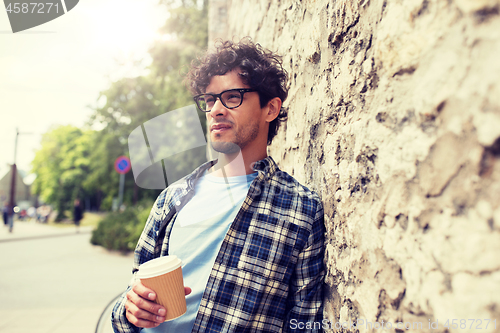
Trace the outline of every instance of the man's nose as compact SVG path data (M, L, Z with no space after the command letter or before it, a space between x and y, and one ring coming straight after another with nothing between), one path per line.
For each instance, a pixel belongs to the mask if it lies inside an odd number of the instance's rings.
M219 98L217 98L210 112L208 113L213 117L215 117L219 115L224 115L227 111L227 110L224 106Z

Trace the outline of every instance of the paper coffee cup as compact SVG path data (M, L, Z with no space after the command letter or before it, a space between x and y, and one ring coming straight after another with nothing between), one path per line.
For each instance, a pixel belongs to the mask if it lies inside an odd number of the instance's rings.
M181 264L183 263L175 255L156 258L140 265L137 276L141 281L143 285L155 291L157 295L156 302L166 308L166 321L172 320L181 316L186 312L186 302Z

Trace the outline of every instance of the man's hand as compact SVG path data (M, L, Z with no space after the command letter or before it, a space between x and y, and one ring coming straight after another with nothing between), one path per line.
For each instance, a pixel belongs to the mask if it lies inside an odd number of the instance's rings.
M156 327L165 321L166 313L166 309L162 306L156 303L155 304L156 297L156 293L152 290L146 287L138 280L127 294L127 300L125 304L126 312L126 316L129 322L138 327L145 328L151 328ZM189 287L185 287L185 294L187 295L191 293L191 289Z

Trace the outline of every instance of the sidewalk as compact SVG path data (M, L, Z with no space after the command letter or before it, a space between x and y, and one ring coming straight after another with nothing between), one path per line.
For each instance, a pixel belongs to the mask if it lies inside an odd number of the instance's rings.
M19 240L39 238L54 237L69 235L77 232L75 226L67 225L59 227L40 223L33 221L14 221L13 231L10 234L8 226L4 225L0 226L0 242L5 242ZM86 226L79 228L79 233L90 233L93 227Z
M89 243L92 226L81 227L78 234L74 225L53 226L32 221L15 221L12 234L8 230L8 226L0 225L0 245L3 254L9 254L2 262L0 284L6 288L2 290L2 300L4 304L0 305L0 332L4 333L86 333L95 332L97 324L102 315L103 325L99 333L112 333L110 314L111 301L124 290L130 279L132 257L109 251ZM28 266L18 265L19 260ZM25 320L28 315L31 320Z

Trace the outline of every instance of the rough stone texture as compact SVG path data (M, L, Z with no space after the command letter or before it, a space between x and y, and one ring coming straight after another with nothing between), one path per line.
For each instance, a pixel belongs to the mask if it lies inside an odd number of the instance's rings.
M446 319L473 319L496 319L497 333L500 329L500 0L338 0L334 1L262 0L227 0L227 38L250 36L265 47L284 55L284 65L290 75L290 94L285 104L289 109L289 119L270 148L270 153L284 169L320 194L325 204L327 239L326 263L328 267L325 315L332 323L361 319L372 323L391 322L394 331L397 322L424 324L413 331L444 332ZM465 329L447 329L451 332L495 332L493 324L474 322L475 329L470 329L472 321L468 321ZM439 329L429 329L429 321L439 320ZM373 331L365 325L358 328L360 332Z
M227 30L227 0L210 0L208 19L210 40L214 40L218 38L226 38Z

